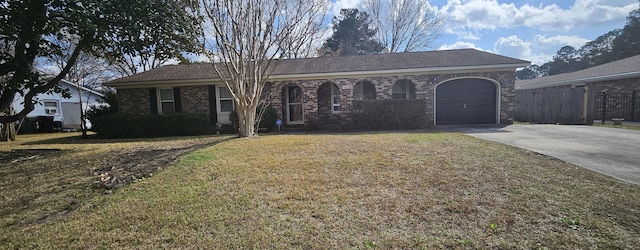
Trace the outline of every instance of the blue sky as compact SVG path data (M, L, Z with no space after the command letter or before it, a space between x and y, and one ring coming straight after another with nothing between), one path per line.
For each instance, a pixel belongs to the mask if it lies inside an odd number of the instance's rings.
M473 48L512 57L531 61L535 64L541 64L550 60L562 46L569 45L578 48L584 44L611 30L623 27L626 22L626 16L633 10L638 9L639 4L638 0L507 0L432 0L431 5L439 10L444 18L444 30L439 40L434 45L434 49L448 49ZM331 15L338 15L340 8L359 8L362 0L332 0Z

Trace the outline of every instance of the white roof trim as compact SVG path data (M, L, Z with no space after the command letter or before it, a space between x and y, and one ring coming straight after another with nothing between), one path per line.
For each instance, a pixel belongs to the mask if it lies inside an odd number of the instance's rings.
M103 94L91 89L87 88L83 86L79 86L83 91L91 92L91 93L100 97L104 97L104 95ZM59 82L59 84L63 83L71 86L77 89L78 85L70 81L63 79Z

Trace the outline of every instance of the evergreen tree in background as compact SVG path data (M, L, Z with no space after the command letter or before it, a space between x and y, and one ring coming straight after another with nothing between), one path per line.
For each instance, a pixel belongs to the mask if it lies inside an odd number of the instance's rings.
M640 54L640 8L631 12L627 18L627 22L619 36L613 39L613 52L615 60L618 60L633 56Z
M367 12L361 12L357 9L341 9L339 17L334 17L332 21L333 27L333 35L327 39L319 50L319 56L333 56L356 55L381 53L385 48L380 42L376 40L376 36L377 30L369 28L371 21Z

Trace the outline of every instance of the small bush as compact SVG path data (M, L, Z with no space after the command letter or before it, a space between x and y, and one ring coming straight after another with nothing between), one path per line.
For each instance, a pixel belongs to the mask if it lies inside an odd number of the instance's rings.
M96 117L107 116L114 115L118 112L114 111L110 105L103 105L97 104L99 105L91 105L87 111L86 113L87 119L92 120Z
M107 89L101 92L104 94L103 100L105 104L95 104L90 106L86 113L87 119L92 120L92 118L102 116L116 115L118 110L117 96L115 92L109 89Z
M265 110L259 125L259 128L266 128L268 132L275 130L276 126L275 122L278 118L278 114L276 109L270 106L268 106ZM236 130L238 130L237 129L239 125L238 116L237 114L234 110L231 114L230 112L229 118L232 124ZM258 107L257 110L256 117L258 116L261 109L261 107Z
M99 136L107 138L128 138L151 137L180 136L209 134L216 130L210 126L207 115L203 115L184 113L175 113L166 115L109 115L93 117L91 121L93 125L92 130L96 132Z
M410 129L423 128L427 126L426 111L426 105L425 100L415 99L417 100L399 100L387 99L385 100L354 100L353 105L353 123L355 128L368 129Z

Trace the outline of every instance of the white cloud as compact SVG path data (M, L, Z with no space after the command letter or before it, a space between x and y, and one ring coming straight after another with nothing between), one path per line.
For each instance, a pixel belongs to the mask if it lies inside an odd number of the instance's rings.
M440 50L445 50L460 49L464 49L469 48L485 51L485 50L476 46L475 44L467 42L458 41L458 42L448 45L442 45L437 49Z
M331 3L331 8L330 14L333 16L339 16L340 12L341 9L350 8L358 8L362 6L362 0L335 0L337 1Z
M553 46L556 50L563 46L571 46L577 49L581 47L586 43L590 41L590 40L576 36L568 36L562 35L547 37L544 35L536 35L533 39L533 43L539 46Z
M448 28L445 32L456 34L467 35L469 30L493 30L507 28L525 27L543 31L568 31L578 26L586 27L613 20L625 19L629 12L637 8L638 4L636 0L619 0L615 1L599 0L576 0L573 6L565 10L556 4L534 6L527 4L518 7L513 3L500 3L496 0L451 0L439 10L444 14Z
M494 45L494 51L499 54L503 55L532 61L532 63L540 65L550 61L561 47L568 45L578 49L590 40L574 36L567 36L563 35L547 37L546 35L536 35L530 40L526 40L514 35L506 37L500 37Z
M494 46L494 51L499 54L519 58L523 58L531 55L531 42L526 41L522 39L515 35L507 37L500 37L496 42Z

